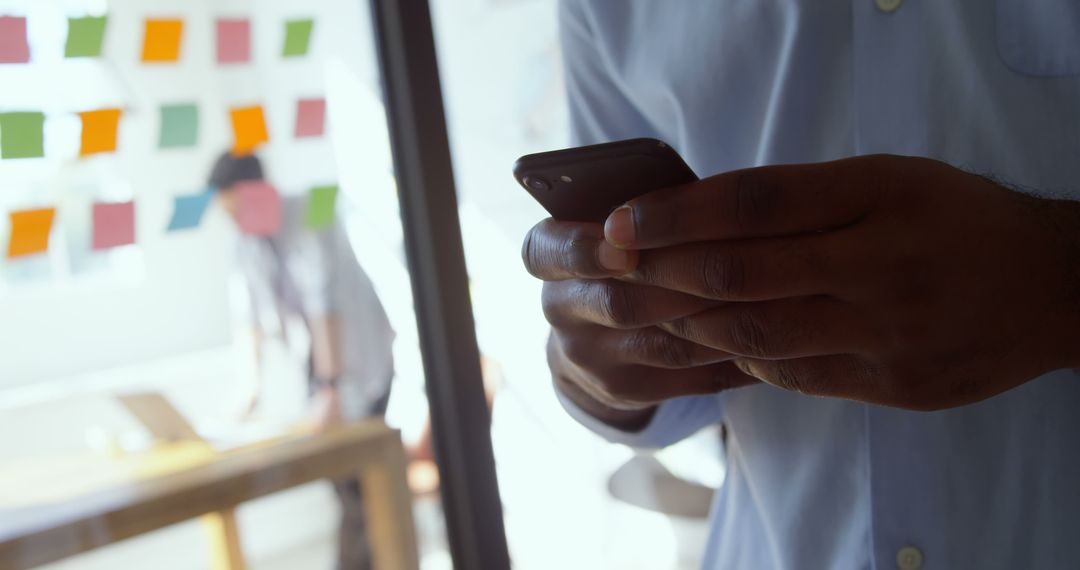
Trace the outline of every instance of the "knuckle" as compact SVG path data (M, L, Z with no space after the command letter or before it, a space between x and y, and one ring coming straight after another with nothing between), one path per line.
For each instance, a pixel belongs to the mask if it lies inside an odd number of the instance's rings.
M589 355L593 353L595 349L591 342L578 336L574 336L560 335L560 344L562 352L566 359L571 362L578 365L582 365L588 362Z
M614 328L633 328L638 321L639 308L631 288L612 282L597 281L590 285L596 289L597 307L600 317L605 324Z
M688 347L686 343L670 335L662 333L650 334L638 333L631 336L629 340L629 349L641 356L650 364L664 368L678 369L691 367L692 363L692 358Z
M801 394L811 394L811 381L807 374L803 371L796 370L794 366L785 361L779 361L775 363L773 381L778 386L784 389Z
M597 273L598 269L596 259L596 248L598 244L597 237L588 234L583 228L576 228L570 232L567 240L563 242L562 256L572 272L579 275L592 275Z
M736 313L731 322L729 330L733 352L752 357L764 357L771 356L775 351L771 337L762 319L751 310L743 310Z
M628 376L617 371L611 373L602 375L596 378L596 384L604 390L608 394L617 398L624 398L634 390L634 384Z
M692 340L696 338L695 331L690 317L683 317L664 323L666 330L676 337Z
M711 298L723 300L735 299L742 295L745 288L746 270L745 261L740 255L718 249L712 249L705 257L701 266L701 277L704 293Z
M614 400L623 405L640 405L653 403L659 400L655 384L642 375L640 371L626 367L612 370L611 374L603 375L603 390L609 394Z

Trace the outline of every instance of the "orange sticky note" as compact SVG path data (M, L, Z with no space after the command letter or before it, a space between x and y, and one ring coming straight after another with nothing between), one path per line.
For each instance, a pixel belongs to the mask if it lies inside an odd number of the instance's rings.
M79 113L82 120L82 134L80 152L80 156L86 156L91 154L115 151L117 146L117 135L118 125L122 109L104 109Z
M146 19L145 24L142 58L142 62L176 62L179 58L183 26L183 21L179 19Z
M55 214L55 208L40 209L12 212L9 215L11 231L6 257L11 258L44 252L48 249L49 238Z
M231 120L234 133L234 143L232 151L234 155L251 154L260 144L269 141L262 107L257 105L248 107L234 108L230 110Z

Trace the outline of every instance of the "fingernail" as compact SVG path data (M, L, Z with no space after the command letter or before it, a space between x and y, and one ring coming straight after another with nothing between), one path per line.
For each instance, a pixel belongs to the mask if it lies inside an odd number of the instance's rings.
M607 219L604 228L606 239L616 245L623 246L630 245L634 242L636 233L632 208L629 206L621 206L611 213Z
M630 256L629 252L619 249L605 242L600 242L597 253L597 258L600 265L607 270L619 273L624 273L630 270Z

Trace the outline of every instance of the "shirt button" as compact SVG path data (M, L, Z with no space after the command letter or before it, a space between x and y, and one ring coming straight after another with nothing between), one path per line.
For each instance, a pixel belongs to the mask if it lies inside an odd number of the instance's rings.
M906 546L899 549L896 556L897 565L900 570L921 570L924 558L922 552L917 548L913 546Z
M903 1L904 0L874 0L877 7L880 11L888 13L893 12L899 8Z

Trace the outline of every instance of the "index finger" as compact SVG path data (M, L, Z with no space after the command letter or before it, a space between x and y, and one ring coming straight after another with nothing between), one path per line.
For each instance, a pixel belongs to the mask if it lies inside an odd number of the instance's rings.
M760 167L724 173L685 185L656 191L633 200L613 212L605 222L605 238L619 248L644 249L701 241L783 236L831 229L848 225L867 215L876 203L882 187L881 181L892 157L871 156L822 163Z

